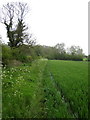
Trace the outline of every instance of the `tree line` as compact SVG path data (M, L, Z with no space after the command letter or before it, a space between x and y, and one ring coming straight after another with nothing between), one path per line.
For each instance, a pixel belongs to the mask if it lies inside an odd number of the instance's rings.
M41 58L41 57L53 60L76 60L81 61L85 55L83 54L83 50L78 46L71 46L70 48L66 49L65 48L65 44L63 43L59 43L54 46L55 47L47 46L37 45L36 42L36 40L32 38L32 34L30 33L28 33L28 27L25 22L25 18L29 11L29 7L28 7L27 3L16 2L13 2L9 3L5 4L7 5L3 5L2 10L2 16L0 18L1 24L2 22L5 26L7 31L7 36L9 40L8 45L2 44L2 57L3 65L7 65L12 62L9 62L13 60L14 60L22 62L30 62L34 60L34 59Z
M12 49L11 48L11 47L5 44L2 45L2 60L4 65L12 64L11 63L11 61L16 60L16 61L20 61L22 63L28 63L33 61L34 60L41 58L46 58L50 60L70 60L79 61L83 61L83 59L85 56L82 51L82 49L78 46L72 46L66 50L63 45L65 44L63 43L59 44L58 44L53 47L49 46L41 45L31 45L33 46L29 45L23 44L20 46L16 48Z

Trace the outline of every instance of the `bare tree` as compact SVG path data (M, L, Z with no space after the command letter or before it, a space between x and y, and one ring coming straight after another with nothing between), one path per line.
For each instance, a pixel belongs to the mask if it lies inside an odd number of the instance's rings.
M6 26L7 34L8 39L9 37L9 46L12 47L17 47L24 43L26 39L27 40L28 39L28 35L26 31L28 28L25 24L25 20L24 22L25 17L28 12L28 7L27 3L25 3L17 2L19 3L15 2L17 3L11 2L13 3L8 3L5 5L3 5L2 12L1 22Z

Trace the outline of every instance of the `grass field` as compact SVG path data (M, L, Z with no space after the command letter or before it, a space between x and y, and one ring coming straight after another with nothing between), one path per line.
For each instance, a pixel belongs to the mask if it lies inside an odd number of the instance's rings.
M5 69L3 69L2 81L3 87L2 85L3 91L3 102L2 106L3 110L2 114L3 118L87 118L88 116L88 62L63 61L55 60L37 60L32 63L32 65L27 64L17 67Z

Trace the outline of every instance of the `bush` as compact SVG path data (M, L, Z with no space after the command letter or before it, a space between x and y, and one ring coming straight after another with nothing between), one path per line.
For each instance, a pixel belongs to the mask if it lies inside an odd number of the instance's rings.
M9 61L13 58L12 54L11 49L10 47L6 45L2 45L2 60L3 66L8 65Z
M33 60L32 56L27 56L27 60L28 62L32 62Z
M20 51L19 48L16 48L12 49L12 52L13 58L17 60L22 62L26 62L27 61L27 57L26 56L23 52L24 51Z
M3 66L10 66L10 64L13 64L14 65L14 63L12 62L14 60L15 61L15 60L19 62L19 61L23 63L29 62L29 59L27 56L23 51L22 52L20 48L14 48L12 49L9 46L4 44L2 45L2 63L3 63ZM31 61L31 58L30 61ZM15 64L15 65L17 65ZM16 62L15 62L16 63Z
M20 64L23 63L28 63L29 61L29 63L33 61L35 59L37 59L37 56L35 52L34 48L27 45L23 45L17 48L11 48L7 45L6 44L2 44L2 53L1 51L0 55L2 59L3 66L14 66L15 64L15 66Z

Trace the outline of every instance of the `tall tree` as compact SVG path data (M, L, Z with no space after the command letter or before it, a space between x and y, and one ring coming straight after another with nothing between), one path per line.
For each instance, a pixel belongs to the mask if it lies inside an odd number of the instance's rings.
M24 43L27 38L28 40L28 35L26 31L28 28L25 24L25 20L24 22L25 17L28 12L28 7L27 3L25 3L17 2L19 3L15 2L17 3L11 2L13 3L8 3L5 5L3 5L2 11L2 15L1 22L4 23L5 27L6 25L7 34L8 39L9 37L9 46L12 47L17 47Z

